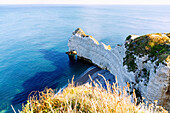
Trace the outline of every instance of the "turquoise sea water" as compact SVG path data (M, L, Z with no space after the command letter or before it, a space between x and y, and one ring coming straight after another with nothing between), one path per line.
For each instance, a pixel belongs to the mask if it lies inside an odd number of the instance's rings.
M71 79L74 74L76 78L92 64L79 61L80 62L71 62L65 53L68 49L67 44L68 40L71 36L72 31L79 27L81 27L86 33L91 35L98 40L110 45L113 47L117 44L122 44L127 36L130 34L139 34L139 35L158 32L170 32L170 6L121 6L117 5L113 6L91 6L49 5L31 5L33 6L21 5L16 6L8 5L1 5L0 8L0 112L4 112L8 113L12 112L10 105L12 104L15 109L21 109L21 103L25 102L29 93L32 91L37 90L41 91L47 86L57 90L68 83L68 79Z

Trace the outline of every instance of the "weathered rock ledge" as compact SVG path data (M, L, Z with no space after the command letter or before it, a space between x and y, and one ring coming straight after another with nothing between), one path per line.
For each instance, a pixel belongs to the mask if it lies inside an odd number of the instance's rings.
M140 92L140 94L148 100L152 102L155 100L158 100L158 104L164 106L168 110L170 110L170 45L170 34L160 34L160 33L141 36L133 35L128 36L125 42L125 44L114 47L116 48L111 48L110 45L105 45L104 43L100 43L95 39L92 36L86 35L84 31L79 27L73 34L68 43L69 51L76 51L77 56L82 58L89 59L93 63L102 68L110 71L113 75L117 76L118 81L120 86L126 86L126 83L129 82L131 88L134 88Z

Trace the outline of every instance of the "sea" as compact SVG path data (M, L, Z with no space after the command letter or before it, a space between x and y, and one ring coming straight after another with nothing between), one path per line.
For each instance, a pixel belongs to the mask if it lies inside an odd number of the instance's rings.
M99 41L114 47L118 44L123 44L128 35L133 34L142 35L152 33L159 33L170 32L170 6L166 5L161 6L159 5L90 5L0 5L0 113L13 113L11 106L12 104L16 111L21 110L23 102L24 104L28 98L28 95L33 91L42 91L46 87L58 90L67 84L74 76L76 80L84 71L94 65L83 61L73 61L64 53L68 51L67 43L70 37L71 37L74 30L79 27L83 29L87 34L91 35Z

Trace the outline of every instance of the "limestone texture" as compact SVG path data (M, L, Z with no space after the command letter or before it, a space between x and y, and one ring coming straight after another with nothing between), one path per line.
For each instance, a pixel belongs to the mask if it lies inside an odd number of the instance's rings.
M109 70L113 75L117 76L118 82L121 87L126 86L128 81L131 89L135 88L139 92L141 96L146 98L148 101L153 102L158 99L158 105L162 105L164 107L168 110L170 110L170 59L170 33L158 33L145 35L141 36L133 35L128 36L124 44L111 48L110 45L105 45L104 43L100 43L95 39L91 36L85 34L81 28L78 28L73 34L68 43L69 51L76 51L78 56L83 58L88 59L93 63L103 69Z

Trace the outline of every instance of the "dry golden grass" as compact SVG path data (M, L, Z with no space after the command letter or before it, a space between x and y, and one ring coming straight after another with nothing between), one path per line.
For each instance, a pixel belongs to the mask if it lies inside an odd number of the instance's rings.
M101 43L103 44L105 49L110 50L112 49L110 45L105 45L107 44Z
M160 35L156 34L150 34L148 35L151 40L152 43L163 44L170 44L170 39L167 35L163 34L158 34Z
M107 89L107 90L103 88L101 84L99 82L97 83L93 81L92 83L79 86L75 86L73 82L68 85L69 86L62 91L64 92L59 92L56 96L52 89L46 89L42 92L39 92L38 95L30 96L28 100L26 105L23 105L23 107L21 113L80 113L78 112L83 113L81 112L88 113L145 113L152 112L150 113L156 112L160 112L164 113L168 112L166 111L160 107L152 105L149 105L149 107L145 106L147 105L143 103L137 106L136 103L137 100L135 96L135 93L133 93L133 97L131 97L128 92L126 91L130 89L128 84L126 88L125 86L122 91L117 82L112 85L110 85L108 81L105 80L105 77L104 79L106 83ZM133 103L130 101L134 101ZM94 84L94 86L91 85Z
M111 50L111 46L109 44L107 47L108 50Z
M77 28L75 31L75 33L80 35L84 37L86 36L85 32L80 28Z
M91 36L90 37L98 46L99 44L99 43L96 39Z

